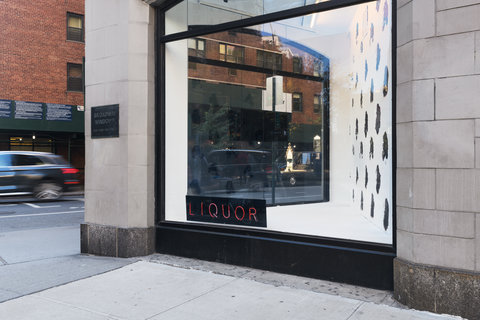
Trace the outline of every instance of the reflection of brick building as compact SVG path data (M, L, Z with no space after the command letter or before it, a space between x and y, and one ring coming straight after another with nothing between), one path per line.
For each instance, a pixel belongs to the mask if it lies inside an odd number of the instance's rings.
M54 152L62 155L80 169L84 168L84 111L83 78L84 36L84 0L57 1L45 0L32 1L22 0L0 0L0 98L3 112L0 118L0 150L29 150ZM16 116L17 106L33 101L30 107L39 109L39 116L25 119ZM52 108L53 103L59 111L63 105L63 110L72 106L70 113L62 119L47 119L47 108ZM10 104L11 110L7 111Z
M203 106L203 114L212 106L227 107L231 110L239 110L229 123L231 137L241 141L249 141L260 140L266 142L275 140L284 142L293 141L304 145L302 149L311 151L313 136L322 134L328 111L329 61L326 57L296 42L252 29L240 29L240 30L218 33L188 40L189 54L189 102L194 109ZM255 126L266 128L261 132L245 132L245 120L264 122ZM273 79L274 74L276 83L275 103L277 116L272 112ZM283 132L283 136L273 137L272 132Z

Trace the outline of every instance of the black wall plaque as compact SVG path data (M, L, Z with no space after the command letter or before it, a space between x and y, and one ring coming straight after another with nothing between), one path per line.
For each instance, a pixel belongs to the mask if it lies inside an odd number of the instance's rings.
M192 221L226 224L242 225L246 226L263 227L267 227L266 214L266 201L257 199L245 199L223 198L212 197L190 196L186 195L186 210L187 220Z
M119 105L117 104L115 105L110 105L104 106L92 107L91 112L91 138L104 138L119 137Z

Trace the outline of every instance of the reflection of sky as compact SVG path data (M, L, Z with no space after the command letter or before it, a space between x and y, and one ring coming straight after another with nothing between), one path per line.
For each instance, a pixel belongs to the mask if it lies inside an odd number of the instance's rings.
M321 13L317 13L302 17L294 18L282 21L282 23L275 23L275 25L284 25L290 27L292 32L295 30L306 32L313 32L319 36L335 34L348 32L349 26L357 7L355 6ZM246 16L255 16L294 8L321 2L330 1L328 0L260 0L255 1L249 0L219 0L188 0L194 6L200 4L205 6L222 10L226 12L235 13L239 14L239 19ZM199 22L205 18L200 16L196 17L192 12L189 18L189 25L202 24ZM251 27L254 29L260 29L257 27ZM215 11L216 15L220 12ZM285 35L278 34L281 36L287 36Z

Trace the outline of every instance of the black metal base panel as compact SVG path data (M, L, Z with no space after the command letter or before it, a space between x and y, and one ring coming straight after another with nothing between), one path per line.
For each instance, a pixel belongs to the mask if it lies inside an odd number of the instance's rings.
M387 290L393 290L393 263L394 255L390 249L381 246L359 243L347 243L334 240L313 238L291 235L239 230L228 230L212 227L199 226L177 223L163 223L156 229L156 251L161 253L248 267L276 272L351 284L373 288Z

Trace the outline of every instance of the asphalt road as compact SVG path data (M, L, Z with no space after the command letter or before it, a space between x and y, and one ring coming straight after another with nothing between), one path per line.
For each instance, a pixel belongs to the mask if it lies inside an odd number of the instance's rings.
M49 202L37 202L31 201L8 203L0 203L0 264L9 264L76 254L80 253L80 239L79 228L84 218L84 202L82 197L71 197L61 201Z

